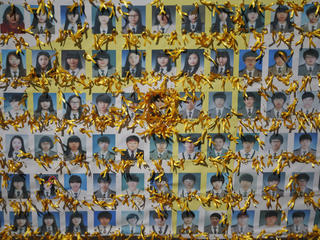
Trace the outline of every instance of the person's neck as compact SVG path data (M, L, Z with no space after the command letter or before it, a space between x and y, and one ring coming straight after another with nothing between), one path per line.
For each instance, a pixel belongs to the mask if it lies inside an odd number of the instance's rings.
M281 149L280 148L278 149L272 149L272 151L276 153L277 152Z
M101 189L101 192L105 193L108 192L109 189Z
M190 192L193 188L194 187L188 188L190 187L185 187L186 191Z
M159 23L161 27L163 27L167 25L169 23L165 22L161 22Z
M249 25L254 25L256 22L257 21L249 21Z
M164 153L165 151L164 149L163 151L158 149L157 148L158 153Z
M130 65L131 70L132 69L136 68L136 65Z
M101 112L101 110L98 112L103 114L107 113L107 110L102 110Z
M190 150L185 151L189 154L193 154L194 152L194 150L190 151L192 150Z
M11 65L10 70L15 71L19 70L18 69L18 67L12 67Z
M73 71L77 69L79 67L71 67L70 65L70 70Z
M308 151L310 149L308 148L302 148L301 146L301 150L304 151Z
M133 27L137 27L137 24L133 24L129 23L129 24L133 29Z
M282 110L282 107L279 108L275 107L276 111L278 111Z
M74 114L78 114L79 112L79 110L71 110L71 113Z
M315 64L310 65L306 63L307 66L309 67L313 67Z
M222 150L222 148L218 149L215 149L216 152L221 152Z
M104 23L99 25L101 26L100 27L104 29L107 28L108 28L108 24L106 23L107 24Z
M255 68L254 67L252 68L248 68L247 66L247 70L250 71L254 71Z
M252 106L246 106L246 108L250 109L254 107Z
M286 64L282 63L281 65L277 64L276 65L276 66L281 67L282 67Z
M71 150L72 153L76 153L80 150Z
M303 106L304 109L308 110L312 109L312 106L308 107Z
M191 112L195 109L193 108L191 109L186 109L190 112Z
M22 191L22 188L16 188L17 191Z
M72 189L72 190L74 193L78 193L80 190L81 189L75 190Z
M250 153L252 149L245 149L243 150L247 153Z
M136 188L134 189L129 189L130 192L134 192L138 189Z
M278 21L279 24L284 25L286 24L286 21Z

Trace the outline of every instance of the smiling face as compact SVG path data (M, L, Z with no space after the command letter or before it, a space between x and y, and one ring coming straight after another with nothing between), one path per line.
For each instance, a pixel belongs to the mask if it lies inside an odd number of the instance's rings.
M70 57L72 58L67 58L67 62L71 70L73 70L77 68L78 68L79 60L80 59L76 58Z
M129 63L131 67L135 67L139 62L140 58L139 54L134 53L130 53L129 57L128 58Z
M78 14L68 13L67 15L68 21L72 24L76 24L76 22L77 22L79 18L79 14L77 13Z
M215 150L220 151L223 147L225 143L223 139L221 138L216 138L214 141L214 146Z
M41 69L46 69L46 66L47 68L49 62L49 58L47 56L43 55L42 55L40 56L39 56L38 60L39 66L40 64Z
M220 108L224 107L225 100L223 99L225 98L216 98L214 101L214 103L216 107L216 108Z
M20 64L20 59L16 56L11 54L8 59L10 67L15 68L17 68Z
M81 218L79 217L73 217L72 220L72 224L73 222L74 226L79 226L81 222Z
M139 143L136 141L131 141L133 140L127 142L127 146L129 150L134 151L138 148Z
M12 149L13 147L14 151L18 151L21 150L22 146L22 143L20 139L18 138L14 138L12 142Z
M299 179L298 182L298 186L302 189L304 189L307 185L308 182L304 179Z
M71 181L70 186L73 192L78 192L80 190L81 184L82 183L76 182L72 182Z
M6 19L10 25L15 25L19 23L20 19L20 15L18 13L12 14L13 13L9 13L6 15Z
M23 186L24 186L24 182L22 181L15 181L13 184L14 188L17 190L22 190Z
M189 66L194 67L198 64L199 60L197 55L194 53L190 55L188 59L188 62Z
M40 11L40 14L37 14L38 23L45 23L47 19L47 14L45 13L41 13Z

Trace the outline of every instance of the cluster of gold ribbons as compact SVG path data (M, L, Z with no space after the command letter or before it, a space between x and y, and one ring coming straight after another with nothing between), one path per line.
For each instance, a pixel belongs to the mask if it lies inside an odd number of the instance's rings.
M1 86L5 90L10 86L14 88L21 87L33 88L39 91L48 92L51 86L59 86L58 96L60 103L64 100L62 96L62 89L69 88L76 94L80 94L79 87L91 93L93 87L101 87L107 92L112 92L115 96L123 92L122 87L131 83L140 101L136 109L144 109L143 113L130 122L125 107L119 108L111 107L109 116L100 116L86 104L80 119L76 120L60 119L52 115L44 118L36 119L27 111L21 116L13 120L7 120L0 113L0 123L3 130L12 127L17 131L27 125L32 133L47 130L49 126L56 125L56 133L61 132L72 134L81 123L80 132L91 137L92 131L88 129L94 126L97 131L103 133L107 127L134 129L139 126L145 129L139 134L145 139L154 134L166 138L175 135L179 138L177 126L183 123L185 132L191 132L199 125L203 130L198 141L203 143L208 139L211 146L211 138L207 133L213 130L226 133L230 142L236 142L239 138L231 134L233 119L238 120L239 137L243 135L243 131L268 133L277 131L284 126L289 130L308 131L315 131L319 129L320 118L319 114L307 114L295 110L297 97L283 114L281 119L269 121L260 111L254 119L242 120L241 115L234 110L224 118L210 118L206 111L201 111L199 118L192 121L181 118L178 111L179 103L189 97L197 99L195 92L210 88L220 83L223 90L228 83L245 95L248 86L265 81L266 85L259 88L259 94L267 100L269 96L268 92L274 92L278 90L274 83L278 81L288 86L286 93L296 95L297 91L305 91L312 81L320 80L320 74L316 77L306 76L300 81L290 81L292 75L284 76L269 76L264 79L232 76L223 77L217 74L187 76L181 72L171 77L165 76L159 90L151 90L145 94L140 92L139 85L154 85L163 78L152 72L147 72L139 79L128 76L122 79L118 72L111 77L101 77L93 79L83 75L79 78L72 76L55 59L52 70L38 78L33 67L27 76L16 79L1 78ZM215 60L210 57L210 50L220 47L233 49L235 53L239 53L239 41L248 46L242 15L244 2L236 6L226 1L224 7L235 13L232 18L235 24L234 30L221 33L206 33L196 34L183 32L179 34L175 31L168 35L153 33L147 28L140 36L130 33L121 35L124 40L123 49L138 49L143 46L158 44L161 38L176 49L166 50L174 62L186 48L188 41L194 41L196 46L204 49L204 56L212 62ZM195 200L205 207L225 205L229 209L236 207L243 211L259 203L252 192L241 207L242 196L233 191L232 174L238 171L241 164L247 164L247 160L230 150L224 157L208 158L202 153L192 162L196 165L216 167L218 173L225 172L229 173L228 194L222 198L211 195L203 196L192 193L186 198L180 198L174 194L166 195L157 193L153 188L147 188L151 201L160 205L154 209L161 215L166 206L177 204L181 210L189 210L189 202ZM16 213L23 211L49 211L49 208L56 209L63 203L63 209L76 210L79 206L84 206L92 210L96 205L107 209L115 209L120 203L138 209L135 199L139 198L144 202L146 197L142 195L133 196L115 195L111 202L100 201L93 196L91 201L78 201L68 196L65 189L57 179L50 179L47 184L53 184L58 188L55 200L36 198L42 205L41 209L30 199L23 201L14 201L10 200L9 204ZM153 159L152 164L156 167L156 171L151 169L149 164L140 156L137 161L106 161L94 156L97 165L102 171L101 175L110 172L123 173L128 172L133 165L151 171L151 178L158 172L160 179L164 174L163 161ZM293 24L300 36L300 40L294 43L294 34L272 33L273 45L284 43L293 54L292 45L301 45L308 39L310 47L316 47L313 38L320 38L320 29L312 32L304 32L302 28ZM91 175L88 161L84 158L78 157L67 164L60 156L35 158L32 154L21 152L20 157L34 160L46 170L51 168L53 161L59 160L59 172L65 170L70 173L69 164L86 168L86 174ZM89 25L86 21L76 33L60 29L56 42L62 47L69 40L73 41L75 47L81 48L88 35ZM316 166L320 163L312 154L302 157L295 156L290 152L284 152L277 159L274 170L278 174L291 163L298 162ZM22 173L23 163L5 159L5 154L1 153L0 165L2 169L0 173L3 179L3 186L7 186L9 177L8 173ZM274 11L271 7L275 4L287 4L290 8L289 12L291 17L303 11L304 0L299 3L280 1L266 5L254 0L249 6L256 6L261 12ZM119 33L114 30L111 34L94 35L93 49L98 50L108 49L109 44L116 43ZM0 44L5 45L10 41L14 42L18 53L30 47L25 39L14 34L3 34L0 38ZM268 193L273 187L266 187L264 199L268 208L275 204L275 208L282 211L282 222L288 218L279 201L279 196L273 197ZM38 8L34 9L25 1L25 9L31 12L45 12L52 16L53 5L51 1L38 0ZM252 31L255 41L251 49L255 51L260 50L260 57L265 53L264 36L269 32L265 29L260 33ZM270 156L261 156L252 160L252 167L257 173L262 172L264 167L274 166ZM45 31L45 41L29 28L22 31L26 34L33 35L38 48L52 45L52 37L49 31ZM114 16L125 15L120 5L116 6L110 1L100 0L100 9L109 8ZM184 168L185 160L171 158L166 164L174 171ZM175 89L166 89L167 81L183 85L186 97L181 97ZM305 204L319 209L320 201L316 202L313 193L303 195ZM219 13L219 4L209 1L201 0L199 1L215 14ZM263 230L257 237L278 237L288 232L285 228L267 235ZM164 104L165 114L150 100L155 96L160 96ZM143 225L139 238L169 238L173 236L158 236L154 233L146 236ZM296 176L292 176L285 189L298 189ZM46 236L46 239L73 239L70 234L63 235L58 233L54 236ZM7 226L0 234L2 238L19 238L10 236L11 226ZM320 234L319 229L315 226L312 233L308 233L305 237L317 238ZM288 203L287 207L293 208L297 198L301 197L298 191ZM196 234L186 231L193 238L201 237L208 238L207 234L200 231ZM29 229L22 237L33 237L40 232ZM151 4L165 11L163 1L155 0ZM84 1L75 1L70 8L84 7ZM87 53L83 55L86 61L95 63L94 57ZM249 234L241 236L232 235L234 239L242 238L249 239L254 237ZM220 223L229 226L228 216L224 215ZM124 236L119 231L110 236L114 239ZM177 12L182 17L186 15L178 5ZM264 148L264 142L257 136L259 147ZM5 211L7 202L2 198L0 203ZM132 3L120 0L120 4L127 7ZM318 14L320 10L320 2L314 2ZM62 144L62 140L55 135L55 143ZM239 164L234 168L230 167L234 160ZM290 234L289 237L303 237L298 234ZM1 150L4 138L0 137ZM91 236L102 237L97 232ZM121 152L121 149L114 148L114 152ZM39 183L44 180L36 176ZM223 237L228 238L226 231ZM199 3L193 3L197 8ZM129 102L123 97L124 102ZM94 1L88 0L94 5ZM84 237L91 235L86 233Z

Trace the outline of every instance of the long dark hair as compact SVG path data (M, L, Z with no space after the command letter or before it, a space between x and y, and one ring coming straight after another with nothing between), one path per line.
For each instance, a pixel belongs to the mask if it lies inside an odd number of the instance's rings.
M53 219L52 227L53 233L54 233L58 232L58 228L56 220L53 214L49 212L48 212L44 214L42 220L42 226L40 228L40 233L44 235L46 232L46 228L45 219Z
M133 11L137 13L138 15L139 21L138 19L137 26L137 33L142 32L144 29L145 28L143 24L142 23L141 13L139 9L137 8L128 8L128 13L130 13L130 11ZM125 28L128 26L129 22L128 18L130 17L125 15L124 17L125 23L124 29Z
M73 98L75 98L75 97L80 99L80 106L78 110L79 116L82 114L81 97L76 95L73 95L69 97L67 103L66 110L66 114L65 112L64 118L70 120L71 118L70 113L71 115L71 108L70 103Z
M272 26L274 30L275 29L277 28L278 21L277 14L281 12L287 12L287 16L286 21L288 29L292 28L293 26L291 21L290 20L290 16L289 12L286 11L290 9L288 7L283 5L279 5L276 10L275 12L274 19L271 23Z
M26 219L25 228L30 227L29 218L28 220L29 213L27 212L21 212L19 213L14 216L13 231L17 231L18 227L17 220L20 219Z
M109 60L108 65L108 67L109 69L113 67L111 63L111 59L110 56L107 51L99 51L94 59L95 59L96 63L99 59L107 59ZM95 65L94 63L93 69L94 67L97 71L99 68L97 63Z
M67 8L66 10L65 17L65 21L64 30L68 30L69 25L70 23L68 19L68 15L72 15L70 14L77 15L77 13L79 17L78 18L76 22L77 25L82 25L80 11L79 7L76 7L72 9L73 10Z
M82 146L81 139L77 136L73 135L75 136L72 136L68 138L66 147L65 154L68 155L71 153L71 149L69 148L69 144L72 142L78 142L79 144L79 149L78 147L79 154L85 154L85 152L82 148Z
M185 73L189 73L189 72L191 69L191 68L188 62L189 57L193 54L197 54L196 55L198 58L198 62L194 68L195 69L191 72L190 73L190 75L192 75L196 73L200 65L200 56L198 52L193 50L189 50L191 51L188 51L187 56L186 55L183 71Z
M23 182L24 184L22 188L22 197L24 198L28 198L29 194L26 187L26 183L25 174L14 174L11 181L10 187L8 193L8 198L14 198L15 189L14 184L14 182Z
M6 63L5 74L6 77L11 76L10 66L9 59L10 56L14 56L20 60L20 62L18 67L19 71L19 75L21 75L25 70L23 66L23 63L21 53L18 53L17 55L16 51L10 51L7 55L6 59Z
M188 32L192 32L191 27L191 21L189 19L189 15L192 15L197 14L196 27L195 32L199 32L198 33L202 31L202 24L200 16L199 8L193 7L193 8L189 10L187 14L188 14L184 19L185 23L185 27L184 29Z
M227 59L227 61L225 65L225 70L230 70L232 68L230 62L230 57L228 52L227 51L223 51L223 50L221 51L217 51L215 59L215 65L216 67L220 66L218 64L218 58L221 57L226 57Z
M92 29L94 35L95 34L100 34L100 28L101 24L99 20L99 16L100 16L104 15L109 16L109 20L107 24L108 26L108 32L106 33L112 33L112 31L114 28L112 21L113 20L113 16L108 8L107 9L103 8L102 10L98 9L97 10L94 25Z
M44 12L47 16L47 18L45 24L46 29L48 29L54 26L52 23L52 19L54 18L50 18L49 14L48 16L48 11L47 8L44 8ZM32 29L35 29L37 26L39 22L38 21L37 14L38 16L37 11L34 11L33 14L33 18L31 26L32 26ZM42 12L41 10L39 14L43 14L43 10ZM54 10L53 13L54 15Z
M248 16L248 13L252 12L256 12L258 13L258 17L256 21L255 27L257 28L259 27L263 27L264 25L261 15L262 17L263 15L259 13L257 7L253 7L251 6L247 8L243 15L245 20L245 27L246 29L250 28L248 26L249 20L247 14Z
M137 76L141 76L142 68L142 56L143 58L142 54L144 53L133 50L130 50L128 53L125 64L124 69L124 74L126 74L126 72L130 71L130 68L129 57L132 53L133 54L139 55L139 61L137 65L136 66L136 74Z
M230 20L230 16L232 13L229 9L225 8L220 8L218 9L220 13L223 12L227 14L226 22L227 26L227 30L230 31L232 28L233 30L234 25L231 19ZM216 22L212 25L211 32L220 32L220 23L221 23L220 21L219 14L216 14L215 21Z
M84 68L83 67L82 64L82 60L80 54L77 50L70 50L72 51L67 51L65 59L65 69L68 70L70 69L70 67L67 61L67 59L72 58L78 59L78 66L76 66L80 69Z
M169 15L168 20L168 24L171 25L172 23L172 19L170 9L168 7L164 6L163 10L165 11L165 14L161 13L162 17L166 17L166 15ZM161 10L160 8L156 8L155 11L154 15L155 19L155 20L154 24L157 25L161 24L160 23L158 20L157 16L160 14Z
M44 197L44 191L45 193L44 185L47 184L48 181L51 176L45 176L41 179L45 180L41 182L39 192L40 197ZM54 184L51 184L50 187L50 194L51 196L55 196L56 194L56 189Z
M45 70L47 71L51 69L52 67L51 59L50 58L50 54L46 51L41 51L37 54L36 61L36 66L35 70L37 74L37 76L41 76L42 71L43 72L39 63L39 60L40 56L46 56L48 59L48 64Z
M24 141L22 137L18 135L15 135L15 137L14 135L10 141L10 145L8 155L9 158L12 158L13 156L14 148L13 150L12 144L14 139L19 139L21 142L21 149L19 149L25 153L26 152L25 150Z
M35 111L35 113L37 113L41 114L42 109L41 107L41 103L44 102L50 102L49 112L51 113L55 113L55 108L54 110L53 102L51 97L48 93L44 93L40 95L38 99L38 103L37 108Z
M76 212L72 213L69 220L69 224L66 231L68 233L73 233L74 225L72 221L73 218L81 218L81 222L79 226L81 231L81 234L84 234L87 230L87 226L84 225L83 219L83 215L79 212Z
M170 72L172 68L172 61L170 57L168 57L170 56L164 53L166 52L161 51L157 54L156 59L156 63L154 71L157 72L159 72L160 68L160 64L158 62L158 58L164 57L168 58L168 62L166 66L167 67L167 71Z
M11 7L13 6L8 6L5 10L3 14L3 23L8 24L8 21L6 17L8 14L11 15L13 15L18 14L19 16L19 21L18 25L20 25L24 24L24 17L22 13L18 7L15 6Z

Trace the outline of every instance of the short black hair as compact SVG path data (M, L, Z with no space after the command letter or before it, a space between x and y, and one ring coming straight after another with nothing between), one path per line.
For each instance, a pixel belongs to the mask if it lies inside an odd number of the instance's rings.
M165 211L161 211L162 216L159 215L156 211L152 211L152 215L153 219L161 218L168 219L168 217L169 217L167 212Z
M110 141L109 137L105 136L102 136L98 138L97 143L99 144L101 142L105 143L109 143L110 145Z
M101 102L107 103L110 104L111 102L111 98L108 94L104 93L103 94L99 94L96 98L96 103Z
M304 180L308 182L310 178L310 176L308 174L304 173L300 173L299 175L298 173L297 180Z
M267 180L268 182L275 181L280 182L280 174L273 173L269 175Z
M315 98L315 95L311 92L305 92L301 95L303 96L301 97L303 101L305 98L309 98L309 97L313 99Z
M97 217L100 221L101 218L106 218L110 220L112 219L112 214L111 213L107 211L102 211L104 212L100 212Z
M139 177L135 174L130 173L126 173L124 176L126 182L130 182L128 181L135 182L139 182Z
M240 211L237 216L237 219L244 216L245 217L249 217L248 213L245 211Z
M283 50L277 50L274 55L274 59L278 58L279 56L282 60L284 56L287 58L288 58L287 53Z
M272 102L276 99L283 99L285 103L287 99L286 95L282 92L277 92L273 94L271 98Z
M226 139L226 138L223 134L219 133L217 134L215 134L212 139L214 141L217 139L222 139L225 143Z
M310 14L315 13L316 13L317 9L317 7L316 6L312 4L313 5L309 7L306 11L306 15L309 17Z
M245 59L249 57L253 57L257 58L258 56L258 54L254 51L250 51L252 50L248 51L245 53L244 53L242 57L243 61L247 60Z
M82 181L82 180L80 176L76 175L71 175L69 179L69 184L72 183L80 183L81 185Z
M246 174L242 174L239 179L239 182L243 181L247 181L252 183L253 181L253 176L251 174L245 173Z
M107 173L105 176L99 175L97 182L98 180L98 183L105 182L110 184L112 180L109 174Z
M246 135L241 136L241 142L244 143L244 142L255 143L256 141L256 139L254 135L248 134Z
M134 135L131 135L126 138L126 143L128 143L130 141L134 141L139 143L140 140L138 139L140 138Z
M270 137L269 141L270 145L272 141L275 140L279 140L281 143L282 145L284 140L282 135L280 134L274 134Z
M129 219L136 218L138 222L139 219L139 216L137 214L131 213L126 217L127 222Z
M42 143L46 142L50 143L50 148L51 150L54 146L53 142L51 138L49 136L45 135L46 136L42 136L39 141L38 148L41 149L42 149L41 146Z
M183 182L186 180L191 180L195 182L196 182L196 178L194 174L188 173L184 175L182 179L182 183Z
M221 183L223 184L225 180L224 176L221 174L216 174L212 176L211 175L210 181L211 185L213 182L219 181L223 182Z
M306 133L305 133L301 135L300 134L299 141L300 142L304 140L308 140L312 141L312 138L310 134Z
M214 101L218 98L220 98L226 100L226 94L223 92L217 92L213 94L213 101Z
M182 214L182 219L187 218L185 217L190 217L195 218L195 215L193 211L183 211Z
M220 214L218 213L212 213L210 216L210 218L216 217L217 218L220 220L222 218Z
M319 57L319 52L317 50L313 49L307 49L305 52L304 50L303 57L305 59L307 55L315 57L317 60Z
M244 101L245 100L249 98L250 97L254 98L255 99L256 99L256 95L252 92L247 92L246 95L248 96L243 96Z
M301 211L296 211L292 214L292 218L299 218L300 217L305 218L305 212Z
M272 217L274 217L272 216L278 217L278 212L276 211L267 211L265 214L265 218Z
M15 93L11 95L9 99L9 102L14 102L12 101L19 102L22 100L23 94L19 94Z

